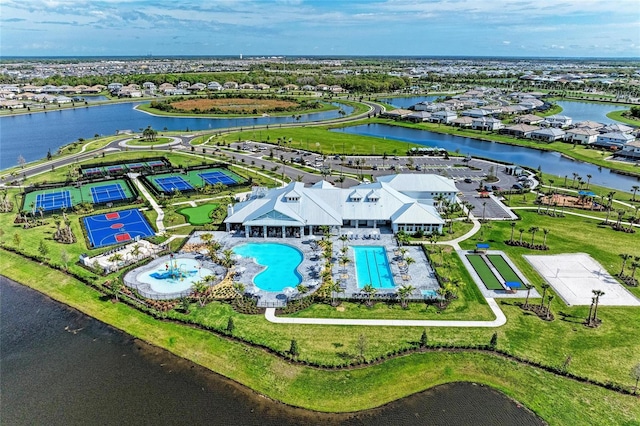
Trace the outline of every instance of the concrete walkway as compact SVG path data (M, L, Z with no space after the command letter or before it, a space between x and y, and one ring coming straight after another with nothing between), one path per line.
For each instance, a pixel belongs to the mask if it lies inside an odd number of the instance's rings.
M138 180L138 175L134 174L129 174L128 176L138 189L140 193L150 204L155 211L157 212L156 225L158 232L162 232L166 229L163 222L164 216L164 212L162 209L149 193L142 183Z
M473 225L472 229L465 234L459 237L452 240L446 241L437 242L437 244L444 245L449 245L453 246L456 250L460 250L459 242L466 240L470 238L478 232L481 228L481 224L479 220L472 215L469 216L472 221Z
M421 320L393 320L371 319L344 319L322 318L299 318L277 317L275 314L275 308L267 308L265 312L265 317L269 322L283 324L318 325L378 326L422 327L484 327L489 328L503 326L506 322L506 317L499 307L494 298L486 298L487 302L490 308L496 317L496 319L489 321Z

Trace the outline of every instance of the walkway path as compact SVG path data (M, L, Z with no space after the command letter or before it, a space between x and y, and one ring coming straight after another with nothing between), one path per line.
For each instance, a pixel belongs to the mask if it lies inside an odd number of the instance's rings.
M278 317L275 314L275 308L267 308L265 312L265 318L272 323L289 324L314 325L333 325L366 326L390 326L413 327L498 327L506 324L506 317L499 307L494 298L486 298L487 302L490 308L496 317L496 319L489 321L422 320L393 320L371 319L346 319L324 318L300 318Z
M139 180L137 174L129 174L129 177L134 184L135 184L139 191L150 204L152 208L156 211L157 215L156 221L155 221L158 232L162 232L166 229L163 222L164 218L164 212L162 209L149 193Z
M465 234L459 237L452 240L446 241L437 242L437 244L445 245L449 245L453 246L457 250L461 250L459 243L470 238L478 232L481 228L481 224L479 220L472 215L469 216L472 221L473 225L472 229Z

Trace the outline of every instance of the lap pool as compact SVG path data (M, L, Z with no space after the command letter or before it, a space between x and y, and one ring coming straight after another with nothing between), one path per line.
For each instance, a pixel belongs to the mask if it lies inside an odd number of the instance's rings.
M381 246L353 246L358 287L361 288L369 284L376 288L394 288L394 282L387 257L385 248Z
M253 279L254 284L263 291L280 292L286 287L295 287L302 282L302 278L297 269L303 259L303 255L301 251L289 245L277 243L246 243L233 248L233 252L243 257L253 258L256 263L266 268L256 275Z

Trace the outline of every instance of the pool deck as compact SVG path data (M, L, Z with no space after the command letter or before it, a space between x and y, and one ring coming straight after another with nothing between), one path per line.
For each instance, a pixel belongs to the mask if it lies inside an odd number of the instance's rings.
M370 235L372 228L351 229L350 239L344 243L347 247L356 246L380 246L385 247L395 286L394 288L382 288L374 295L375 299L395 298L396 289L403 285L412 285L415 289L410 299L432 298L439 287L435 275L420 246L405 246L407 256L417 261L409 267L409 272L403 274L400 269L401 257L394 237L390 230L379 229L380 238L362 238ZM287 244L300 250L303 254L303 259L297 270L303 279L302 283L312 292L318 289L321 283L321 273L323 262L320 250L316 253L312 247L321 237L285 238L249 238L224 232L209 232L222 244L223 249L232 248L240 244L265 242ZM262 307L280 307L286 305L287 301L301 296L296 289L285 288L282 292L269 292L260 289L253 284L253 279L263 268L251 259L236 256L235 280L245 285L246 292L258 298L258 305ZM352 248L347 251L348 262L344 267L339 263L343 242L339 240L339 236L333 235L331 238L333 242L333 279L340 284L342 291L336 295L340 298L365 298L357 281ZM199 235L206 232L195 232L189 242L197 244L201 241ZM342 232L348 234L348 230Z

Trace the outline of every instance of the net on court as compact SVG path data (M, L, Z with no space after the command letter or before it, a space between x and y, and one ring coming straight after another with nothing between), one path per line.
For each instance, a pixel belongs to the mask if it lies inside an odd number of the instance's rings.
M35 211L47 211L58 210L64 208L69 208L72 206L72 202L69 190L64 190L62 191L40 193L36 195L36 199L34 205Z
M225 185L231 185L237 183L237 181L231 177L224 173L220 171L209 171L211 172L199 173L198 176L205 182L210 185L214 185L218 183L221 183Z
M158 177L152 178L156 184L163 192L168 193L172 193L176 191L190 191L195 190L193 186L183 178L180 176L168 176L164 177Z
M109 184L110 185L95 186L90 188L92 198L94 203L105 203L113 201L118 201L127 199L128 197L121 185L119 183Z

